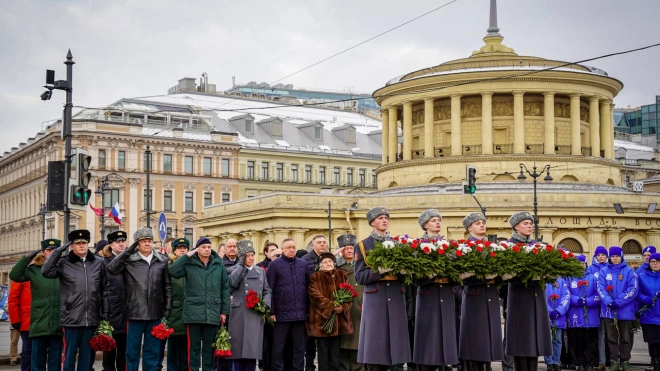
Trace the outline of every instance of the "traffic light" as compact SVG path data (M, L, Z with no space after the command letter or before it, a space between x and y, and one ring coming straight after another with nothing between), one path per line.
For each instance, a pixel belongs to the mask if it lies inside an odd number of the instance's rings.
M63 211L65 202L65 163L62 161L49 161L48 164L47 192L46 209L48 211Z
M87 206L92 194L92 190L89 189L89 185L91 178L90 168L91 158L86 151L78 149L73 155L71 165L71 188L68 205L71 210L86 210Z
M463 185L463 193L467 195L472 195L476 193L476 168L473 166L468 166L470 165L466 166L466 181Z

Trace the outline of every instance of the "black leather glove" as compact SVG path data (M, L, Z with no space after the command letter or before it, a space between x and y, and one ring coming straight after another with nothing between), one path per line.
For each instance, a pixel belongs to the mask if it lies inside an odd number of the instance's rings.
M21 324L21 322L15 322L17 323L12 323L11 326L13 328L16 330L20 330Z
M34 259L40 252L41 254L41 249L39 249L32 252L25 256L29 259L27 260L31 260Z
M55 251L62 252L66 251L72 244L73 243L69 242L57 248Z
M109 320L108 319L107 315L102 313L100 315L100 320L105 321Z
M245 256L241 256L239 259L239 260L238 264L243 267L245 267Z
M139 241L135 241L134 243L129 246L126 250L128 254L132 255L133 254L137 251L137 248L139 244Z

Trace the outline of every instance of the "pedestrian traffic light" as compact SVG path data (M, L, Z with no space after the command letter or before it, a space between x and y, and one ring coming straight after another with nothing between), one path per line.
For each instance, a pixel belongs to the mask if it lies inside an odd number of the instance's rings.
M77 210L86 210L87 206L93 192L89 189L89 185L91 178L90 168L91 160L91 156L88 155L89 152L78 149L73 155L71 163L71 189L69 197L68 209Z
M472 195L476 193L476 168L473 166L469 166L469 164L466 168L466 181L463 185L463 193L467 195Z
M48 211L63 211L65 203L65 163L62 161L49 161L48 164L47 192L46 209Z

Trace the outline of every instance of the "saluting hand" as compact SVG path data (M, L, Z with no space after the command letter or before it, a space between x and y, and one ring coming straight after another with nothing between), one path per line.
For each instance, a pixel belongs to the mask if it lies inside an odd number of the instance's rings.
M193 255L197 253L198 248L196 248L192 250L187 252L186 254L188 257L192 257Z

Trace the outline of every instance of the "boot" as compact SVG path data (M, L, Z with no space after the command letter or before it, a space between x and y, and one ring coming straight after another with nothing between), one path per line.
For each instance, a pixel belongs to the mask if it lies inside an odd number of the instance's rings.
M611 360L611 365L608 371L619 371L619 364L618 360L614 359Z
M604 364L600 364L594 369L600 371L604 371L606 370L606 366Z
M631 371L630 365L629 361L625 361L621 363L623 364L622 365L623 371Z
M577 371L586 371L585 367L583 366L578 366L577 369Z

